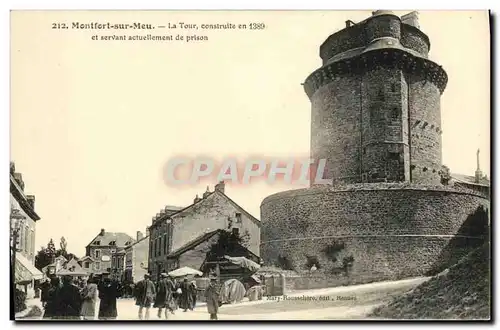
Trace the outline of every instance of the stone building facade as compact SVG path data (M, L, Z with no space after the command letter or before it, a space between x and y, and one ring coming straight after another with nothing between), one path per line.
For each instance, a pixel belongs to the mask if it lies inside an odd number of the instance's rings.
M149 239L148 230L145 235L138 231L137 234L136 242L132 243L132 244L125 247L125 270L124 281L136 283L141 280L148 271L149 243Z
M87 270L94 274L100 274L104 272L112 274L112 257L116 255L116 253L135 241L132 237L125 233L117 232L106 232L104 228L99 233L86 247L86 258L85 262L89 262L89 266L92 265L91 269Z
M25 184L21 173L16 172L15 165L12 161L10 164L10 195L11 217L10 221L11 237L10 246L12 250L15 244L16 251L16 262L15 269L16 283L22 283L30 287L32 286L34 280L43 278L43 274L34 267L35 259L36 222L40 220L40 216L35 211L35 196L25 194ZM17 242L14 242L12 236L15 226L19 229Z
M262 229L261 244L262 257L266 263L298 271L308 271L314 268L328 277L348 277L350 284L423 275L436 268L435 263L443 259L443 250L449 259L461 255L484 239L485 233L475 229L489 208L489 196L476 189L441 183L442 167L440 96L446 87L447 77L442 67L428 59L430 44L428 37L419 29L417 15L413 14L401 18L388 11L375 11L371 17L357 24L347 21L346 28L330 36L319 48L323 66L311 74L304 83L304 89L311 102L311 159L326 159L325 177L331 182L326 185L314 185L307 189L287 191L268 196L261 204Z
M172 270L175 266L166 257L173 251L178 249L189 242L208 232L219 229L237 230L239 234L248 236L248 248L254 255L259 255L260 235L260 221L246 211L225 194L225 183L218 183L212 193L208 190L200 197L196 196L192 204L179 210L173 210L169 206L154 218L150 229L149 271L155 279L161 272Z

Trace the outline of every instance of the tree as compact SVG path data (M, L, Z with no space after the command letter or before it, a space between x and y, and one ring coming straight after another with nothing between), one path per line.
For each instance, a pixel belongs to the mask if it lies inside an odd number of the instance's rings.
M67 249L67 242L63 236L59 243L60 249L56 249L53 239L50 239L46 247L42 246L35 257L35 266L37 269L41 269L53 263L55 258L61 256L65 257L67 260L71 260L73 258L77 259L75 255L67 252L66 247Z

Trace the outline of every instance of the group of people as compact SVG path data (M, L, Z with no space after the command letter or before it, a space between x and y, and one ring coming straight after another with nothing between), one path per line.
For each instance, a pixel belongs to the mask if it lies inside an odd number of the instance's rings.
M151 306L158 309L158 318L162 318L163 310L165 319L168 319L168 313L174 314L178 308L186 312L195 308L197 298L198 290L194 281L189 282L186 277L180 282L164 273L162 273L159 280L156 285L152 281L149 274L145 274L143 280L137 283L135 289L136 305L139 306L139 319L143 319L143 313L145 309L144 319L149 319Z
M51 319L94 319L97 311L99 319L115 319L117 315L116 301L120 294L120 287L119 283L110 279L108 274L103 274L100 278L91 276L86 280L82 279L76 280L72 276L54 277L41 284L41 299L44 310L44 318ZM98 298L100 300L99 309L100 310L96 311Z
M76 280L71 276L54 277L49 281L40 284L42 304L45 310L43 318L50 319L72 319L93 320L97 317L101 320L111 320L117 318L117 299L121 296L122 290L119 283L109 278L109 274L104 274L99 278L91 276L87 281L82 279ZM169 313L173 315L178 308L186 312L195 308L197 299L198 290L194 281L188 281L187 277L179 281L163 273L157 283L152 282L149 274L144 275L144 279L135 284L133 293L136 303L139 307L138 318L148 320L150 317L150 311L151 307L158 309L158 317L168 319ZM219 305L219 295L214 277L205 292L207 307L211 319L217 319L217 313ZM98 311L97 308L98 300L100 301Z

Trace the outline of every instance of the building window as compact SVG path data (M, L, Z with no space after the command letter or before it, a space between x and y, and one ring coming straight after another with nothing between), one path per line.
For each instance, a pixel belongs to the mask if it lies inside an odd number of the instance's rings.
M100 241L96 241L95 240L94 245L100 245Z
M88 269L90 265L90 263L88 262L84 262L84 268L87 268Z
M167 254L167 236L165 233L164 238L164 244L163 248L164 250L164 254Z
M232 228L232 234L235 235L239 235L239 228Z
M96 262L94 265L94 269L96 270L100 270L100 262Z
M24 246L24 250L29 256L30 252L31 240L30 235L29 228L27 225L24 230L25 230L25 237Z
M112 241L108 244L111 246L115 246L116 245L116 241Z
M99 259L101 256L101 251L99 250L95 250L94 253L95 258Z
M242 223L242 218L241 213L236 213L235 215L236 219L236 223Z
M158 239L158 255L161 256L162 248L162 237L161 235Z
M391 92L396 92L396 85L397 84L393 83L391 85Z
M107 268L106 270L107 272L111 272L111 268Z

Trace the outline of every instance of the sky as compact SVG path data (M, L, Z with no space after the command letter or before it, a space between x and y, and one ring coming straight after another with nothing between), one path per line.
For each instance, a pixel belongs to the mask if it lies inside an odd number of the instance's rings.
M211 191L215 182L175 187L165 185L164 168L170 158L180 155L195 157L205 154L214 159L308 155L310 145L310 103L301 85L307 76L321 65L318 46L331 34L345 27L345 20L360 21L370 16L371 11L201 12L13 12L11 24L11 158L24 179L27 193L36 195L36 211L42 218L37 224L36 249L51 239L67 238L69 252L83 257L85 247L100 230L125 232L134 237L137 231L144 231L156 214L167 205L187 206L209 186ZM476 169L476 149L481 148L480 160L483 172L490 174L490 53L488 13L484 11L420 11L420 25L431 41L430 57L447 71L449 81L441 100L443 136L443 161L453 172L472 175ZM139 22L160 25L171 23L265 23L263 30L156 31L151 34L207 35L208 41L187 42L129 41L92 41L92 35L123 35L122 31L103 31L51 29L52 23L95 22L119 23ZM253 215L260 219L260 203L267 195L297 187L276 183L256 182L249 185L226 186L226 193ZM126 35L138 34L127 30Z

